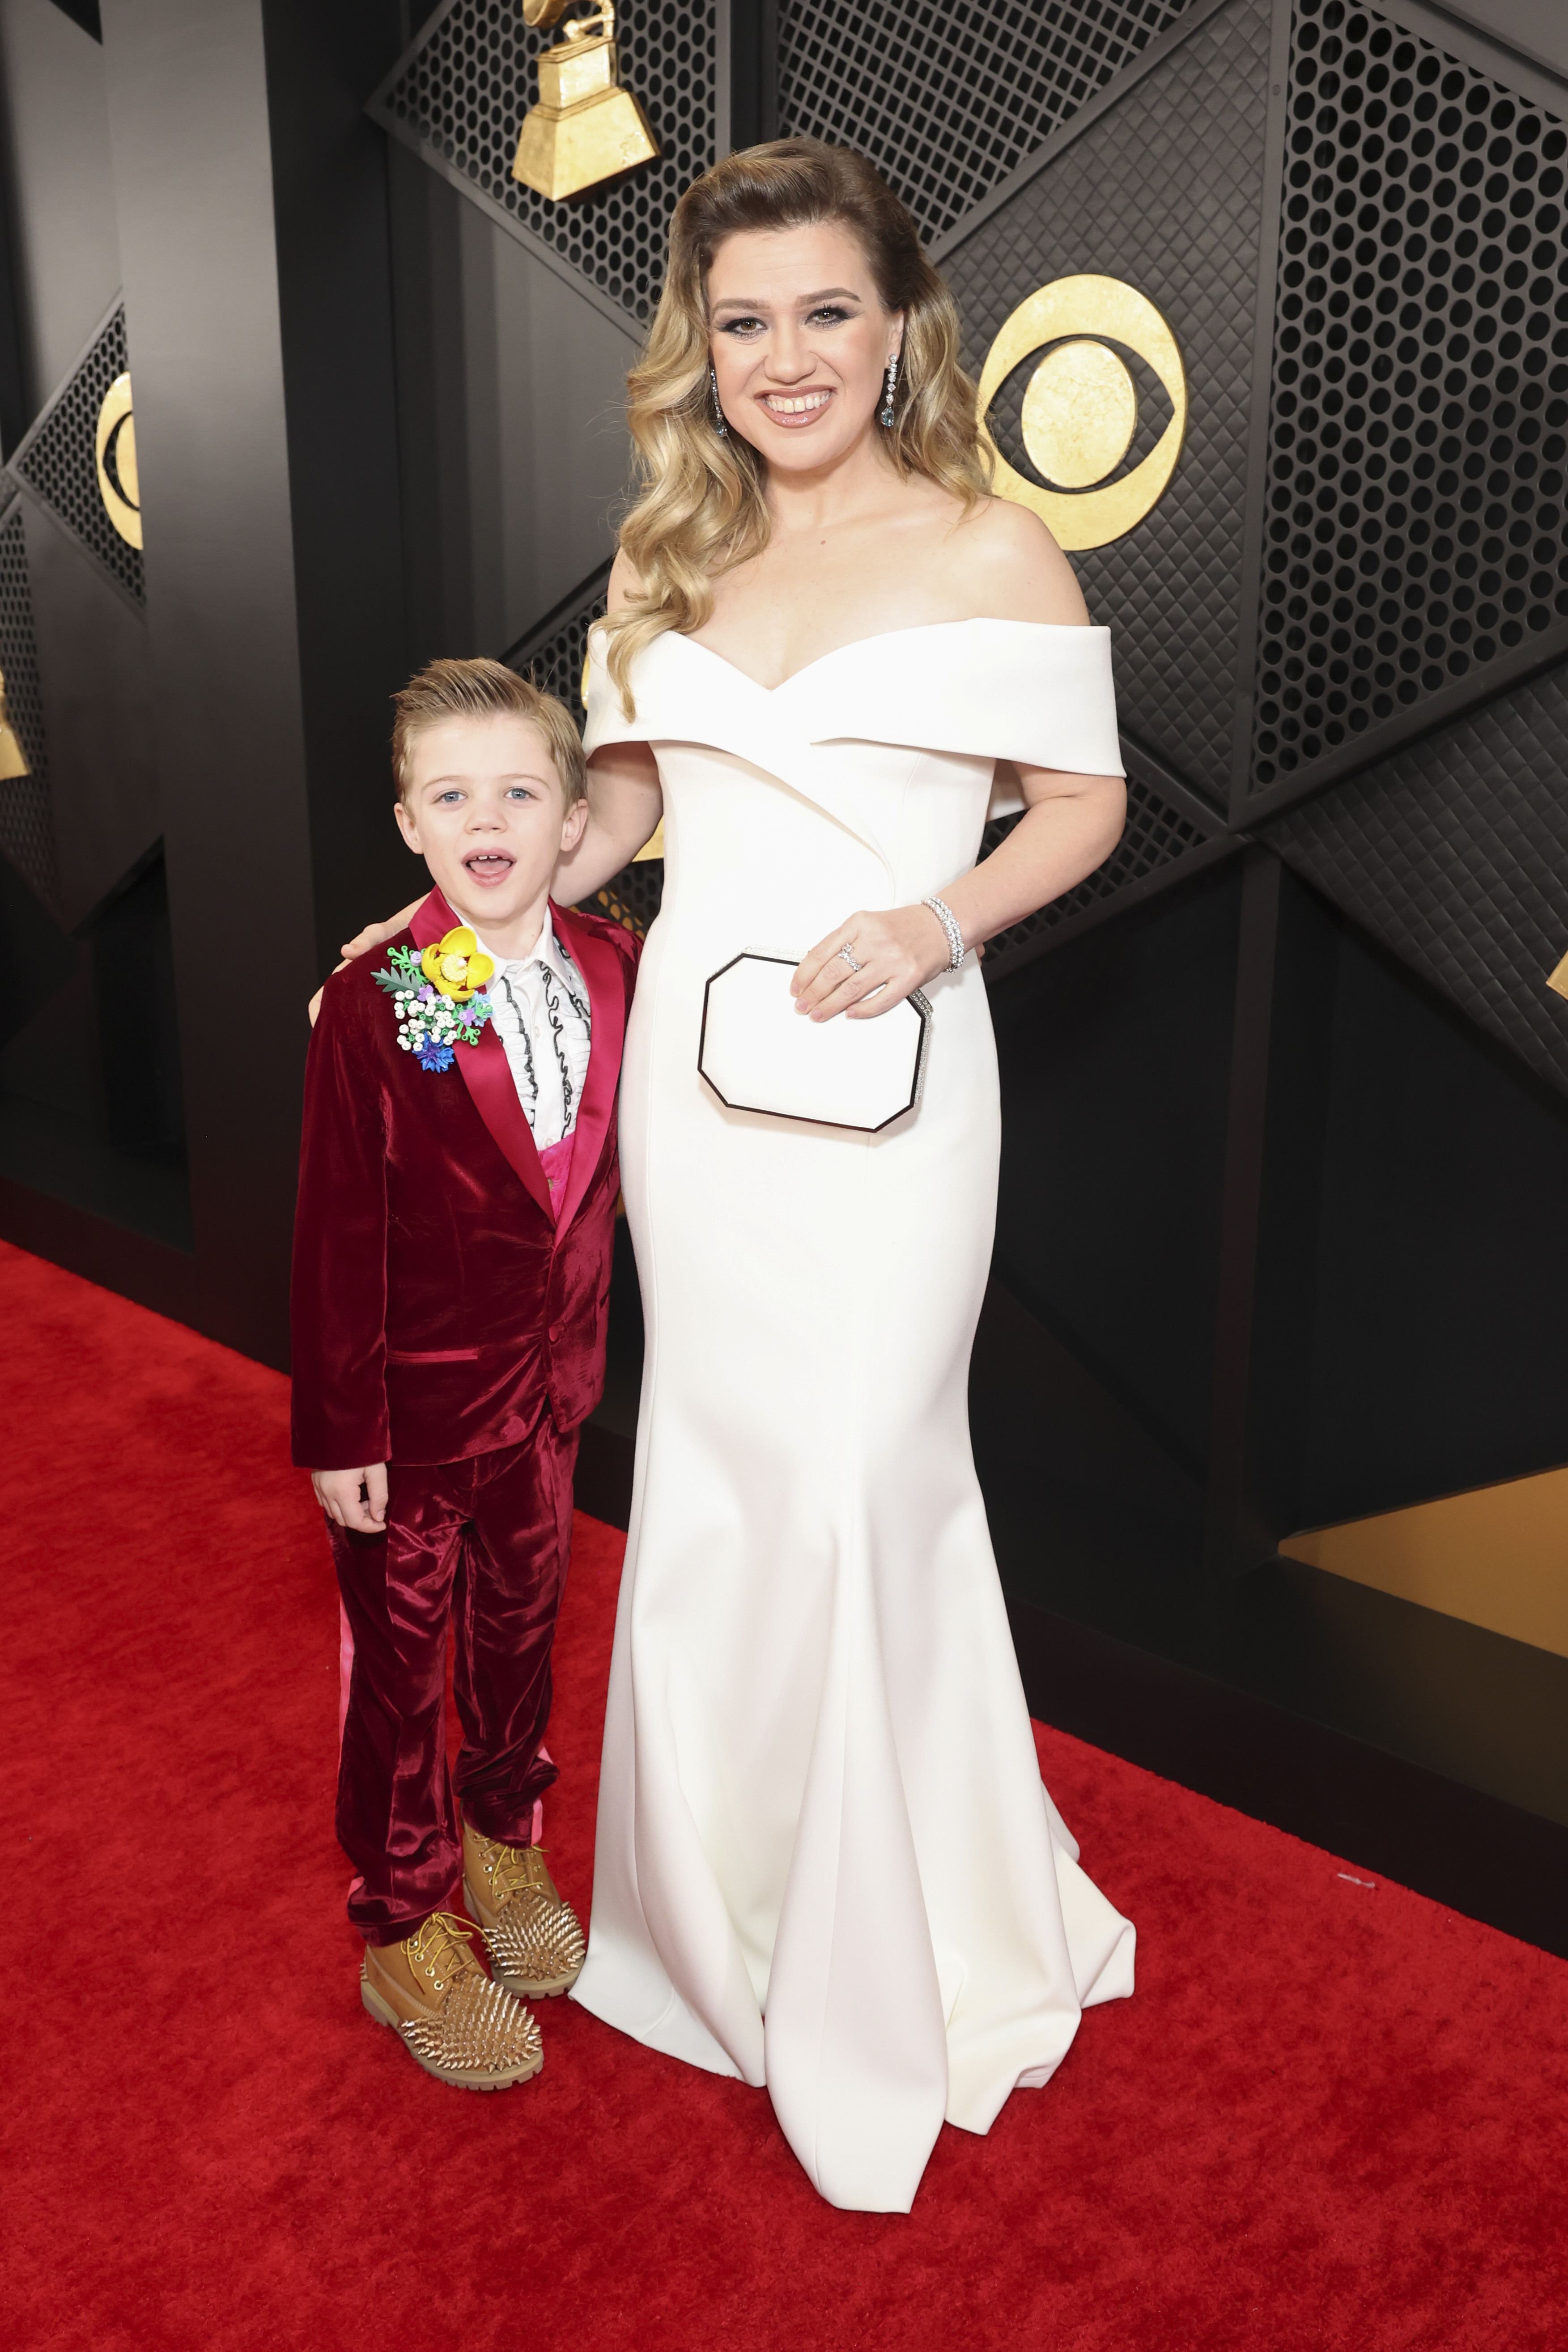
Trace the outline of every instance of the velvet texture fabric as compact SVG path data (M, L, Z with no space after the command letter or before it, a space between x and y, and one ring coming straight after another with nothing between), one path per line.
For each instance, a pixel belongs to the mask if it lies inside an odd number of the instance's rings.
M552 907L552 919L588 985L593 1047L564 1184L556 1208L499 1037L490 1026L443 1072L428 1071L399 1045L393 1005L374 980L386 951L363 956L329 980L309 1055L293 1275L293 1457L310 1470L445 1463L525 1442L546 1408L560 1433L577 1427L600 1397L618 1165L615 1114L618 1071L638 948L634 937L607 921ZM398 942L424 949L458 919L433 891Z
M552 1647L569 1554L575 1433L561 1435L546 1412L530 1442L440 1466L389 1466L388 1530L374 1538L328 1526L339 1583L353 1637L354 1654L340 1761L336 1822L339 1839L358 1874L349 1897L349 1918L367 1941L384 1944L412 1934L433 1910L452 1905L462 1870L458 1804L475 1829L516 1846L531 1843L534 1803L559 1775L540 1751L550 1713ZM453 1688L464 1737L453 1784L447 1767L445 1707L447 1622L454 1628Z

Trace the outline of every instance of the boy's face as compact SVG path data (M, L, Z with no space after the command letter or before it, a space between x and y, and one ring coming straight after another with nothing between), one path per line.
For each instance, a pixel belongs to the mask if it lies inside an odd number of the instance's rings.
M559 857L575 846L587 819L585 802L563 813L563 788L541 730L517 715L445 719L416 730L410 744L408 789L396 804L397 823L410 847L424 856L433 879L455 911L489 940L543 903Z

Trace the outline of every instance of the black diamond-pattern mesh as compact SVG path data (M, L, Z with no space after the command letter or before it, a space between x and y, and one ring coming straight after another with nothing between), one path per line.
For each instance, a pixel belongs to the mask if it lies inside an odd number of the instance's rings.
M44 502L120 585L140 604L145 600L142 553L121 539L108 518L98 479L95 449L98 417L108 388L129 366L124 309L117 308L67 383L46 407L9 461L11 472Z
M5 715L26 755L31 772L27 776L0 780L0 847L46 906L58 913L58 886L51 799L47 777L47 749L35 644L23 517L15 499L0 524L0 669L4 674Z
M567 704L581 730L587 720L581 690L590 628L605 613L608 566L600 570L568 600L504 656L509 665ZM645 859L626 866L588 903L596 910L643 937L659 910L664 870L662 859Z
M1188 379L1189 419L1185 442L1171 487L1150 514L1119 542L1073 556L1094 619L1113 627L1119 704L1127 727L1171 769L1224 805L1228 794L1244 558L1247 451L1268 90L1269 9L1266 0L1238 0L1194 32L947 257L942 266L965 320L965 364L977 375L994 335L1019 301L1057 277L1086 271L1126 279L1160 309L1174 332ZM1002 429L1003 454L1027 478L1037 478L1026 451Z
M952 226L1183 13L1189 0L952 0L942 7L892 0L779 0L778 68L780 128L861 149L911 209L928 243Z
M1568 535L1563 502L1568 396L1568 249L1563 198L1568 135L1557 121L1372 10L1332 0L1296 0L1270 423L1269 500L1251 779L1254 790L1310 773L1316 759L1468 675L1484 693L1487 665L1568 615Z
M1317 887L1450 997L1463 1011L1556 1086L1568 1090L1568 1004L1544 986L1568 945L1568 666L1498 698L1393 755L1343 785L1261 827L1261 837Z
M1213 837L1148 788L1129 778L1127 824L1116 849L1100 867L1059 898L1001 933L987 944L984 970L989 980L1000 979L1018 952L1057 927L1157 870L1175 863ZM989 824L983 837L982 856L990 855L1018 821L1016 815Z
M621 80L640 101L659 152L658 158L613 182L565 202L543 198L510 177L522 118L538 98L535 57L563 37L561 25L545 33L527 28L517 0L454 0L421 33L371 109L375 118L439 155L506 216L542 240L637 320L649 317L662 280L669 218L681 192L715 160L715 12L710 1L677 11L647 0L625 0L615 15Z

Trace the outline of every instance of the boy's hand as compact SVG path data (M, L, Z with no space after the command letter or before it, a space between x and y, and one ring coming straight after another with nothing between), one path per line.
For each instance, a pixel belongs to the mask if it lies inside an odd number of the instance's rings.
M311 1485L318 1502L329 1518L347 1530L374 1535L384 1532L388 1496L387 1474L385 1465L374 1465L361 1469L311 1472Z

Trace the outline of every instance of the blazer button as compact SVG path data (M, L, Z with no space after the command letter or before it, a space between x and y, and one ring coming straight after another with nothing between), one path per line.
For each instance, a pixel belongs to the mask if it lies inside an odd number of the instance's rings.
M552 1344L558 1344L563 1335L564 1325L558 1321L550 1326L548 1329L548 1337Z

